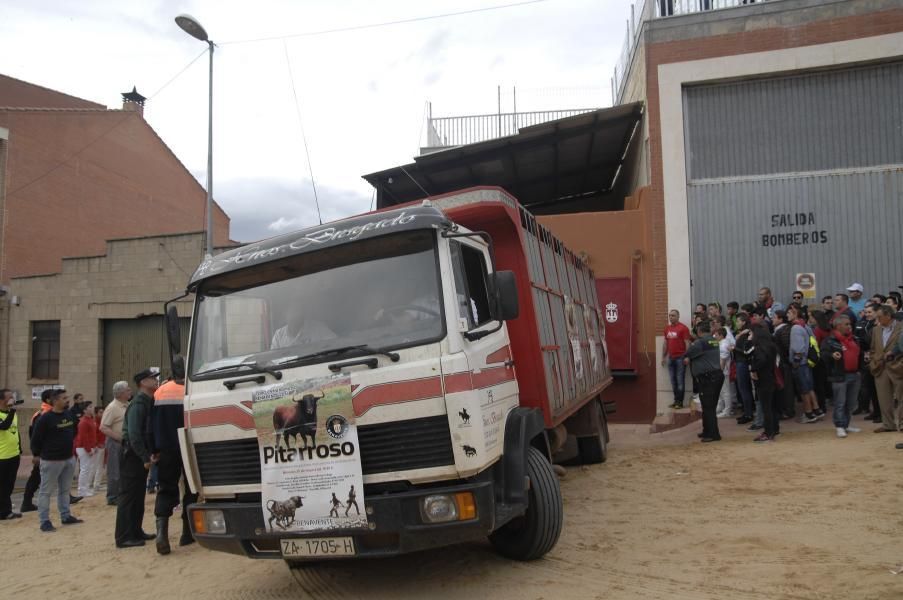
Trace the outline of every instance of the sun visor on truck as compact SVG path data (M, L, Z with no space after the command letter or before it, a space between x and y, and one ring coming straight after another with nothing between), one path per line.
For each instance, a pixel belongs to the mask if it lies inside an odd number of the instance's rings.
M343 244L411 230L448 227L452 224L441 211L433 207L419 206L367 214L274 237L233 249L205 259L191 277L188 288L193 289L204 279L243 268Z

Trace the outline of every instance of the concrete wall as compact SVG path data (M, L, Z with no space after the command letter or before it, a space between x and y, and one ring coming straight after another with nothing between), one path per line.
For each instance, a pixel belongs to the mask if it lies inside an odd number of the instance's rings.
M70 393L81 392L91 401L98 399L102 379L103 319L129 319L144 315L163 313L163 303L183 292L190 276L202 258L204 246L201 232L110 241L103 256L63 259L60 274L15 278L10 281L10 293L3 299L8 317L8 336L4 336L8 358L7 376L4 383L27 400L26 408L37 407L31 400L31 388L36 385L63 384ZM60 349L59 378L55 380L34 380L29 377L31 343L30 322L37 320L60 320ZM178 303L180 316L190 316L191 304L190 300ZM7 305L10 296L18 297L18 305Z

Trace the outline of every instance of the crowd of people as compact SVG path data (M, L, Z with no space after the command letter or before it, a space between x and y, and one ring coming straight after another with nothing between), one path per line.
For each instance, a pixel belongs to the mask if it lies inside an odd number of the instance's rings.
M673 395L672 409L684 409L686 369L690 369L693 384L692 397L702 408L702 443L721 440L718 419L731 418L756 434L754 442L772 442L779 434L782 420L798 418L801 423L816 423L827 417L828 408L838 439L862 430L853 424L853 417L859 415L877 424L876 434L902 430L898 404L903 404L903 313L900 291L866 297L861 283L853 283L842 293L823 297L819 305L806 304L803 293L796 290L786 305L775 300L769 287L760 288L755 301L741 305L737 301L728 302L724 312L720 303L696 304L690 327L680 322L680 311L670 310L662 350L662 365L668 367Z
M119 548L142 546L149 540L155 540L158 553L169 554L168 521L178 505L185 507L196 499L184 481L177 432L183 425L184 367L181 357L174 357L171 380L159 386L159 370L147 368L133 377L138 392L134 398L131 386L125 381L116 382L112 388L113 400L105 407L95 407L80 394L74 394L72 404L65 389L43 390L41 409L34 414L28 427L33 468L25 487L20 513L13 510L11 498L22 456L22 448L13 393L8 389L0 389L0 520L19 519L27 512L37 512L39 531L46 533L57 531L50 514L51 497L55 496L61 525L75 525L84 521L72 514L71 505L99 493L106 472L106 505L116 506L115 545ZM142 526L147 490L157 491L155 502L156 534L146 533ZM182 533L178 543L183 546L193 543L186 510L182 510ZM77 472L77 497L70 493ZM156 467L154 479L150 477L151 467ZM184 490L180 498L180 481Z

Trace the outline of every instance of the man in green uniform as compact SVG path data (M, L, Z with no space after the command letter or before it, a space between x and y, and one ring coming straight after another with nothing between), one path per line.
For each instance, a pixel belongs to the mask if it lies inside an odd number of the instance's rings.
M125 414L123 428L122 451L120 466L120 492L118 498L115 537L116 546L120 548L143 546L146 540L154 539L154 535L145 533L142 527L148 470L159 458L154 452L152 421L153 397L158 385L159 370L155 369L145 369L133 377L139 390L137 395L130 403Z

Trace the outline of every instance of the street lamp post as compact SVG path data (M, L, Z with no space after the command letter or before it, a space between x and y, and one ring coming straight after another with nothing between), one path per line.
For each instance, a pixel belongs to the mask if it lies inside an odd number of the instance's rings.
M186 14L181 14L174 19L180 28L193 37L208 44L209 50L209 82L208 105L208 142L206 200L206 254L210 257L213 253L212 198L213 177L212 172L212 152L213 130L212 110L213 104L213 62L214 44L201 24L194 18Z

